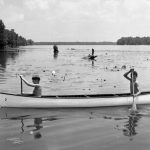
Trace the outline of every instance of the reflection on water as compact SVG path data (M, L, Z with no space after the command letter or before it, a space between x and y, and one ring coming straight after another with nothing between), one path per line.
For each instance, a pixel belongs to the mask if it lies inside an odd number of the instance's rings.
M0 109L0 114L2 119L0 124L1 126L0 131L0 135L2 135L4 130L10 129L6 132L7 142L13 142L12 139L20 139L19 145L23 145L24 149L28 149L27 145L31 145L32 149L40 150L40 147L32 147L37 139L40 146L44 141L44 145L48 145L42 150L51 149L55 149L54 144L61 148L57 149L84 149L86 144L86 150L97 149L98 147L102 149L104 148L109 150L110 149L115 150L119 144L120 146L124 145L126 146L128 139L134 141L127 144L132 146L139 136L141 132L143 137L143 130L141 125L144 116L139 113L135 115L129 115L130 113L127 107L108 107L103 108L75 109L14 109L4 108ZM3 126L3 121L4 123L6 119L8 123L6 127ZM147 129L149 131L149 125ZM123 138L127 136L129 138ZM116 147L114 147L114 142L115 144ZM140 108L139 112L142 110ZM3 111L5 113L2 115ZM146 135L149 137L149 134ZM110 143L110 145L107 144Z
M40 129L43 128L42 123L42 118L34 118L34 125L32 126L36 128L32 130L34 133L34 138L37 139L41 138L42 136L41 132L40 134ZM38 132L35 132L36 131Z
M28 128L32 128L34 129L30 130L30 134L34 136L35 139L38 139L42 137L42 134L40 133L40 129L43 128L42 122L42 118L35 118L31 120L33 120L33 124L25 126L27 125L25 125L24 121L27 119L23 118L25 119L21 118L16 118L21 121L21 133L23 134L25 132L25 128L27 127Z
M28 109L28 112L26 109L8 108L1 108L0 111L0 116L4 121L4 119L12 121L16 121L17 124L15 125L17 126L18 123L17 123L19 120L19 130L21 130L20 134L25 134L27 132L35 138L33 139L38 139L42 138L42 136L41 129L44 128L43 122L47 122L54 121L59 119L56 115L50 115L54 113L58 114L57 113L55 110L54 112L52 111L49 112L49 110L41 109Z
M34 131L41 129L43 126L41 125L42 123L42 118L34 118L34 126L36 129Z
M21 120L21 133L25 132L24 131L24 122L22 118Z
M142 114L141 116L140 112L134 114L130 114L130 115L123 118L115 118L115 120L125 120L127 121L123 122L123 126L117 124L115 129L116 129L123 132L123 135L129 137L129 140L132 141L135 135L136 136L138 133L137 129L139 122L139 121L142 117Z
M94 67L96 62L98 61L94 59L95 60L91 60L92 64L92 67ZM97 64L96 63L96 65L97 65Z
M53 57L55 58L53 59L57 59L58 55L59 52L54 52Z
M15 60L19 53L15 51L14 52L12 51L0 51L0 67L4 68L2 69L6 68L7 64L8 61L11 60Z
M124 127L126 128L122 130L124 135L130 137L130 140L133 140L133 136L134 136L139 133L136 131L136 127L138 126L138 123L141 117L140 115L136 114L134 115L130 115L127 122L126 121Z
M7 57L7 53L5 52L0 52L0 64L2 68L6 68Z

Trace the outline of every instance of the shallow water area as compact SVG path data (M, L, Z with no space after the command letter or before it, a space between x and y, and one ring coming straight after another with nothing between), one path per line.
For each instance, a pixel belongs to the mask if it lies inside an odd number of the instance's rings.
M150 55L149 46L104 46L100 45L98 46L67 45L63 46L58 46L59 50L58 54L54 56L52 46L30 46L20 47L18 51L0 52L0 91L2 92L15 93L20 94L20 79L17 74L23 74L25 78L29 81L34 73L38 73L41 78L41 83L44 95L75 94L87 94L122 93L129 92L129 83L123 76L123 74L133 67L138 73L138 83L139 81L141 91L150 91L150 85L149 79L150 69ZM136 150L149 150L150 128L150 105L142 106L138 106L138 113L133 115L130 114L129 110L130 106L122 107L87 108L81 109L30 109L8 108L0 108L0 150L24 150L28 149L39 150L97 150L131 150L129 149ZM83 59L91 53L93 47L97 56L95 60ZM33 89L23 84L23 92L28 93L32 92ZM51 73L55 70L55 76Z

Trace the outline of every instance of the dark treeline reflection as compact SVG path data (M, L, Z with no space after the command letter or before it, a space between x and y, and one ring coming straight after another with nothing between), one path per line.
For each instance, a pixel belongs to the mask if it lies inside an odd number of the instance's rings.
M7 65L8 60L15 60L16 58L19 54L18 52L8 51L0 51L0 68L5 69Z

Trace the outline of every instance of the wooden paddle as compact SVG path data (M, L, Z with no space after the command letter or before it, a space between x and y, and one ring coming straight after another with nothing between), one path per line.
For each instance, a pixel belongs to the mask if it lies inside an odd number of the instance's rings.
M21 82L21 96L23 93L23 87L22 78L20 76Z
M132 86L133 94L132 92L133 96L132 108L131 108L133 112L137 111L137 109L135 99L136 98L134 92L134 83L135 85L133 77L134 68L132 72L131 71L132 81Z

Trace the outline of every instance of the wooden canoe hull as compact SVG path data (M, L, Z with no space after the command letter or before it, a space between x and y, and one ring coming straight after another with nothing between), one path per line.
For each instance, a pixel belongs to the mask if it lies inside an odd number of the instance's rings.
M9 107L28 108L74 108L81 108L86 107L84 108L95 107L115 106L131 105L133 102L133 97L129 95L97 95L77 96L47 96L39 98L35 97L24 96L12 94L2 93L0 93L0 107ZM150 93L142 93L136 100L136 104L150 104Z

